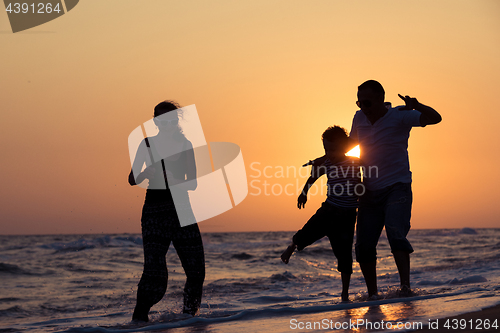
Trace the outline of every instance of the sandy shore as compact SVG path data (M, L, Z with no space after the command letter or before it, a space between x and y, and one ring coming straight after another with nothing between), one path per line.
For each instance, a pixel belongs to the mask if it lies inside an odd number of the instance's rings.
M434 326L434 329L430 328L414 331L415 332L458 332L462 333L473 332L500 332L500 305L498 305L493 307L487 308L480 311L472 312L461 315L451 317L432 321L438 324ZM497 319L498 328L491 327L487 330L488 325L486 323L492 324ZM444 326L447 322L450 325L448 329ZM463 330L461 327L462 322L462 327L466 326Z

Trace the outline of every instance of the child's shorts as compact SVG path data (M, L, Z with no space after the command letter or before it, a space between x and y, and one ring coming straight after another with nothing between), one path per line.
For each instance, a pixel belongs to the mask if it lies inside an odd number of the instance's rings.
M356 218L356 208L341 208L326 202L324 202L314 215L308 221L293 237L293 242L297 245L297 249L300 251L311 244L325 236L329 238L333 252L338 261L337 270L344 273L352 273L352 248Z

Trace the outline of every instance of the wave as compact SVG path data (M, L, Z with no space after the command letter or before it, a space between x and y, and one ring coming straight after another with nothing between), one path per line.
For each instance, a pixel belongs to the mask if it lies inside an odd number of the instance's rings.
M264 290L268 290L272 284L289 282L300 279L288 271L282 273L273 274L269 277L249 278L232 279L228 278L215 280L206 284L203 290L209 291L211 295L224 294L239 294L248 292L250 290L254 291Z
M19 298L9 297L5 298L0 298L0 303L5 302L11 302L19 300Z
M234 254L230 257L232 258L242 260L247 260L253 258L254 256L249 254L245 252L240 252L242 253Z
M41 245L38 247L45 249L51 249L57 252L73 252L80 251L88 249L100 248L115 247L134 247L142 245L142 237L138 236L119 236L117 237L106 236L88 240L83 238L76 241L66 242L58 242L47 244Z
M422 280L416 283L416 285L423 286L434 286L449 285L472 284L486 282L488 282L488 279L480 275L475 275L471 276L459 279L455 278L450 280Z
M473 235L478 234L477 230L473 228L465 227L461 229L441 229L421 230L417 230L415 231L415 235L419 237L426 236L447 236L468 235Z
M285 273L279 274L274 274L269 278L272 282L283 281L289 281L295 279L297 279L298 278L291 273L287 271L283 272Z
M465 278L459 279L455 278L447 283L451 284L461 284L478 283L485 282L489 281L484 277L479 275L473 275L475 276L470 276Z
M477 231L475 229L471 228L462 228L459 232L459 234L477 234Z
M260 296L256 297L248 298L241 301L245 303L264 304L273 304L289 302L297 301L298 299L297 297L287 296Z
M0 317L16 317L16 318L20 317L24 317L30 313L22 308L23 307L18 306L14 306L4 310L0 310Z
M4 263L0 263L0 274L4 274L23 275L36 275L24 269L23 269L16 265Z

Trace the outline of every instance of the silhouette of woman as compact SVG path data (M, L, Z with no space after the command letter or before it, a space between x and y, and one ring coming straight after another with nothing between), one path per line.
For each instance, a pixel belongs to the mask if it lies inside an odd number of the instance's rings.
M132 319L138 321L148 321L148 313L151 307L162 299L166 291L168 275L166 260L166 254L172 242L187 276L184 292L183 313L195 315L200 306L205 272L204 251L200 231L196 223L181 227L169 186L184 187L187 203L190 209L187 190L194 190L196 186L196 166L191 142L187 140L178 124L179 120L178 111L180 107L175 101L165 101L158 104L154 110L154 121L159 129L158 135L145 138L139 146L129 177L129 185L137 185L148 179L149 183L142 212L141 222L144 253L144 270L138 286L136 305ZM147 167L141 172L145 162Z

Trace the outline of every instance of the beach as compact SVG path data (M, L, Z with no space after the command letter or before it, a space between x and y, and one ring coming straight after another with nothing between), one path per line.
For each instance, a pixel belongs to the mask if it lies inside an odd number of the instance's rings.
M135 304L137 285L142 274L143 258L141 234L0 236L0 332L134 332L139 331L232 333L236 332L351 331L354 324L358 332L394 331L394 327L402 327L407 331L416 330L452 331L453 321L447 330L444 318L472 320L482 319L484 332L486 320L497 320L500 300L500 229L465 229L412 230L408 236L416 251L412 255L411 280L415 296L408 298L399 297L399 277L386 239L383 234L378 247L377 276L381 300L368 300L365 284L358 264L354 262L348 303L341 303L341 280L328 239L324 238L292 256L288 265L281 262L280 255L289 243L293 232L202 233L205 251L206 271L201 308L195 318L181 313L185 275L175 250L172 246L167 255L169 278L166 296L150 310L149 323L143 325L131 324L131 316ZM440 330L429 326L437 320Z

